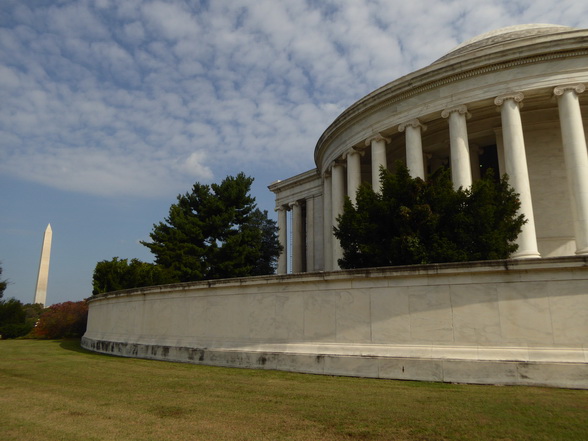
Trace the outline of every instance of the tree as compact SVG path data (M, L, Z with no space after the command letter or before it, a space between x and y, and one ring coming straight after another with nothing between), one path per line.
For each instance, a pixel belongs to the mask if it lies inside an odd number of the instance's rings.
M7 287L8 282L5 280L0 279L0 298L1 300ZM2 271L1 261L0 264L0 277L2 274L3 269Z
M92 294L97 295L95 294L145 286L151 286L169 283L172 281L167 272L163 267L150 263L143 262L138 259L121 259L115 257L109 261L105 260L97 263L93 275L93 289Z
M381 169L382 193L376 193L367 185L363 185L358 189L356 207L346 198L343 214L338 218L338 225L334 229L343 249L343 258L338 262L342 268L353 268L508 258L517 248L515 241L525 221L524 216L517 213L520 206L518 196L508 184L506 176L496 182L491 173L474 183L471 189L453 190L449 169L440 169L426 181L419 178L412 178L404 165L398 163L396 173Z
M266 212L262 212L256 208L255 200L249 193L253 179L241 173L234 177L228 176L219 184L204 185L199 183L194 184L191 192L178 196L177 202L170 207L169 214L165 221L154 225L150 242L142 242L155 256L155 262L166 270L173 280L181 282L199 280L238 277L272 273L280 250L275 222L269 219Z
M66 302L52 305L42 313L32 333L34 337L51 339L77 337L82 337L86 330L88 311L88 304L86 300L77 302Z
M26 322L26 315L21 302L13 298L5 300L0 300L0 335L2 339L15 338L26 334L30 331L31 327L27 327Z
M283 247L279 244L278 237L278 228L275 221L269 219L267 210L261 211L257 209L252 212L251 223L253 228L261 232L261 237L260 250L250 275L265 275L274 273L277 265L278 257Z

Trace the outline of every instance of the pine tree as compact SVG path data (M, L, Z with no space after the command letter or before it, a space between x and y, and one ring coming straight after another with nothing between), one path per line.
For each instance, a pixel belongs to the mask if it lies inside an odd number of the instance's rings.
M155 256L155 262L167 270L174 281L187 281L239 277L270 273L274 271L275 263L280 250L275 222L267 218L267 212L262 212L256 208L255 200L249 193L253 179L241 173L234 177L229 176L219 184L206 185L197 183L193 186L192 191L178 197L178 201L170 207L169 214L165 221L154 225L150 242L142 242Z
M8 283L6 280L1 280L0 278L0 299L2 299L4 292L7 287ZM1 261L0 264L0 277L2 274L3 269L2 271Z

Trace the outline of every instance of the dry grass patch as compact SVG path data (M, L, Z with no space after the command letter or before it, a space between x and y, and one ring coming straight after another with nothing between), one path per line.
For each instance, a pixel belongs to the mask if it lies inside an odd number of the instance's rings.
M585 440L588 432L588 391L524 387L473 386L319 376L269 371L231 369L112 357L87 352L80 348L78 341L18 341L0 341L0 439L40 441L97 440L215 440L472 440Z

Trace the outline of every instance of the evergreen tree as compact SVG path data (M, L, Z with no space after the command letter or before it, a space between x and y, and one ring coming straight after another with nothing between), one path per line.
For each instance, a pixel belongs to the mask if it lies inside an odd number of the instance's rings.
M258 209L253 211L251 218L251 227L261 232L260 250L255 262L251 275L265 275L274 273L277 265L277 260L282 248L278 240L278 228L275 221L269 219L267 210L262 211Z
M0 338L4 339L17 338L27 335L33 328L40 315L43 311L42 305L38 304L27 304L23 305L19 300L12 298L5 300L0 300Z
M7 287L8 282L5 280L1 280L0 278L0 299L2 299L4 292ZM1 261L0 264L0 277L2 274L2 270Z
M412 178L404 165L398 163L396 173L382 169L380 177L382 184L381 194L376 193L367 185L363 185L358 189L356 207L347 197L343 213L338 219L335 235L340 241L343 251L343 258L338 262L342 268L353 268L508 258L517 248L515 241L525 221L524 216L517 213L520 206L518 196L508 184L506 175L499 181L494 180L491 173L474 184L471 189L453 189L449 170L441 168L426 181L419 178Z
M191 192L178 196L178 201L170 207L169 214L165 221L155 225L151 234L151 242L142 242L156 257L154 262L167 270L174 281L186 281L238 277L270 273L274 271L275 263L280 250L275 222L267 218L267 212L262 212L256 208L255 200L249 193L253 179L241 173L234 177L229 176L219 184L204 185L199 183L194 184Z

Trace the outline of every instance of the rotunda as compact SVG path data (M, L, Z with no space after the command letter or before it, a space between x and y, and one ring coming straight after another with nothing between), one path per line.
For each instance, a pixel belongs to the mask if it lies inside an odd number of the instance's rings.
M370 182L374 189L379 189L379 167L390 167L398 160L405 163L413 176L424 178L440 166L449 166L454 186L467 188L490 168L509 176L509 182L520 195L521 210L528 220L517 240L519 248L513 258L533 258L588 254L588 157L585 132L587 109L586 99L582 94L588 81L588 30L545 24L529 24L509 27L483 34L463 43L430 65L384 85L353 104L334 120L318 140L314 154L316 169L273 183L268 187L275 193L281 242L286 248L279 261L278 274L287 273L288 233L292 231L291 272L336 270L343 251L332 233L337 217L342 211L345 195L353 201L357 189L362 182Z

